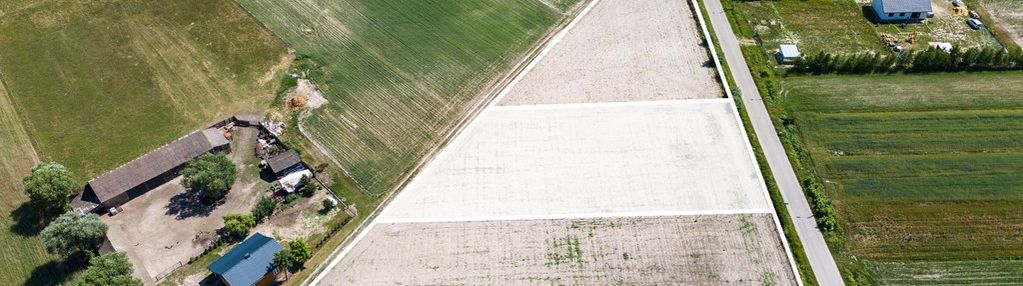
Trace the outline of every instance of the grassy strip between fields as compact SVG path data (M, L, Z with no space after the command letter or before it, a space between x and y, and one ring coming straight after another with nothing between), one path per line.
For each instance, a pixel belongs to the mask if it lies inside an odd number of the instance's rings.
M774 207L780 222L784 236L788 242L803 284L809 286L818 284L800 240L796 232L791 218L772 173L769 167L755 131L746 112L741 97L741 93L735 85L732 74L724 58L724 54L721 49L713 27L710 23L708 14L701 1L697 1L702 4L698 6L699 11L703 16L712 41L716 52L720 56L719 60L725 77L725 81L733 93L733 98L749 141L751 145Z

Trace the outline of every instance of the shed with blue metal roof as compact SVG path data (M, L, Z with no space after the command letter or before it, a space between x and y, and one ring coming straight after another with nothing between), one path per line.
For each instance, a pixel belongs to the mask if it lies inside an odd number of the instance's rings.
M208 269L216 275L225 285L234 286L268 285L274 281L279 270L273 266L273 256L283 250L282 246L272 238L256 233L245 240L216 261L209 265Z

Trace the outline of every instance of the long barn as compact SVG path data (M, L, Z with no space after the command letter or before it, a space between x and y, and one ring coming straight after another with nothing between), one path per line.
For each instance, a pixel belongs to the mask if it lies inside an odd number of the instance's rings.
M220 130L212 128L195 131L183 137L150 152L132 161L89 181L79 195L71 202L76 212L82 214L97 210L102 212L111 207L116 207L178 176L178 172L183 168L186 162L203 154L211 152L228 152L230 148L229 141Z

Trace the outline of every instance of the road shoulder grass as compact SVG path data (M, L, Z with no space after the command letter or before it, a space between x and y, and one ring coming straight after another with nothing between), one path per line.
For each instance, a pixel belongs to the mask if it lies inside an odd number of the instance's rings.
M777 216L781 225L784 236L788 243L793 255L794 262L804 285L810 286L818 284L798 235L795 230L793 223L772 173L768 165L757 135L747 114L740 93L734 82L731 72L724 58L719 46L715 44L715 52L720 56L719 60L725 76L725 85L733 92L733 99L735 103L744 129L756 158L757 164L761 172ZM711 42L718 43L714 29L710 22L706 21L707 28L711 37ZM699 5L698 9L705 19L710 19L702 1L698 1ZM732 21L730 16L728 21Z

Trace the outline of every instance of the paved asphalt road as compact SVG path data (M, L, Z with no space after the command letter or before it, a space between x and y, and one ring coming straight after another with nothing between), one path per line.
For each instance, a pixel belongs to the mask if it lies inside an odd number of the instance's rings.
M737 40L723 10L720 0L706 0L705 4L709 14L711 23L735 81L741 91L742 99L759 141L786 205L789 213L793 219L798 236L808 257L811 266L819 284L829 286L844 284L830 251L821 233L817 228L812 212L782 145L744 59Z

